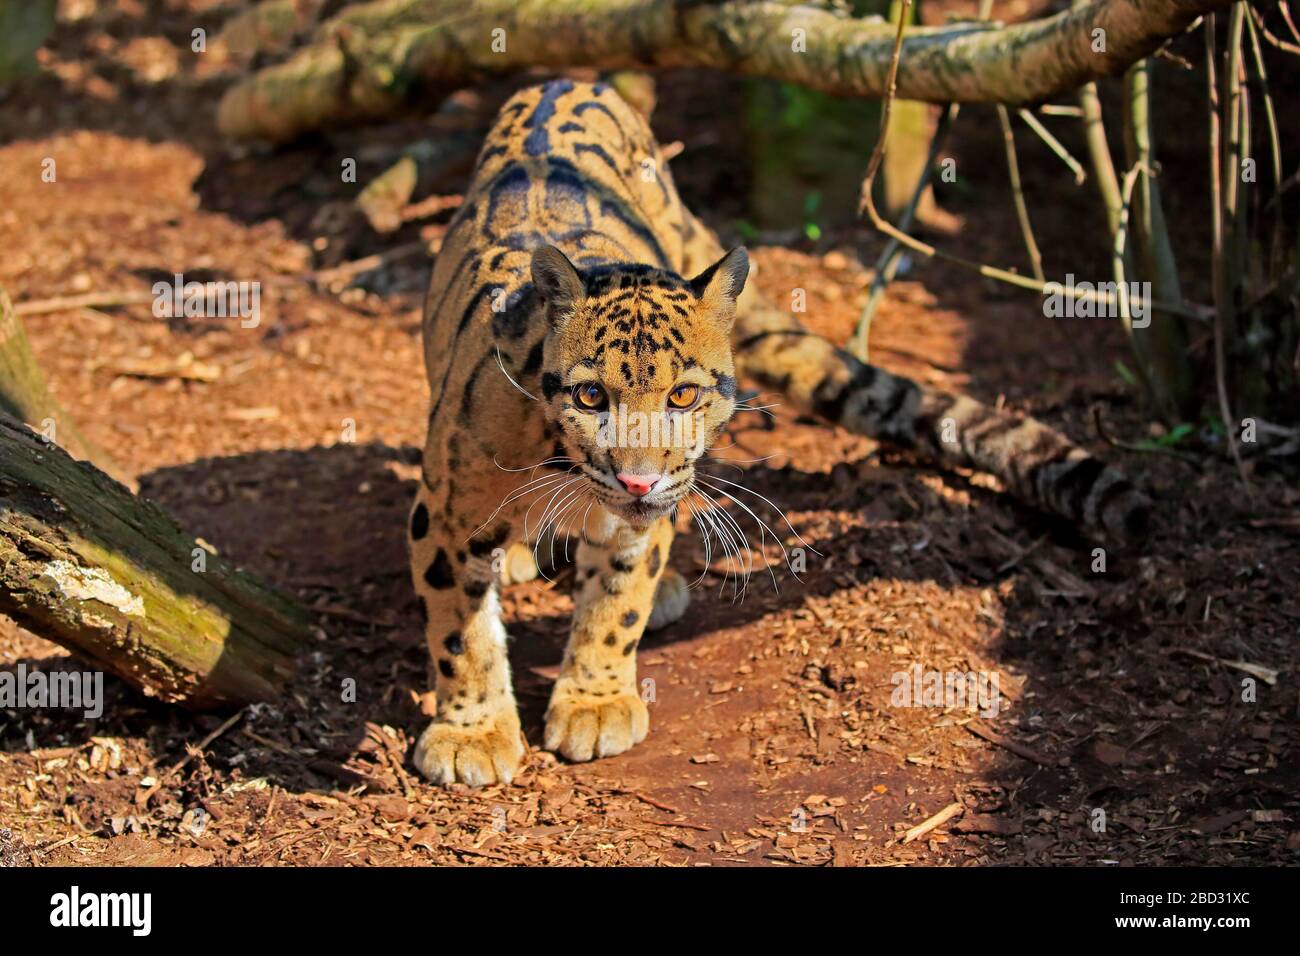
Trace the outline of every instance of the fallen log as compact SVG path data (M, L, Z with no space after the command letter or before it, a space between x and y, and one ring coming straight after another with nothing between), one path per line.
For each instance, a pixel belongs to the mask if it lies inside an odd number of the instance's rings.
M296 651L309 632L305 614L289 600L200 546L158 507L139 498L88 462L79 462L14 419L0 413L0 612L42 637L65 646L92 665L107 669L150 696L198 710L276 698L293 671Z
M4 289L0 286L0 412L27 423L49 440L56 442L76 457L93 460L103 469L119 479L124 477L117 466L83 435L49 390L43 374L33 355L24 329Z
M789 81L838 95L880 97L885 90L896 28L879 18L858 19L821 7L770 0L601 0L423 0L384 0L349 6L316 30L314 42L285 62L260 71L226 91L218 109L218 125L223 135L285 142L310 130L388 117L403 110L427 105L440 95L488 76L514 73L530 67L620 69L698 67ZM1117 75L1189 27L1200 15L1229 7L1231 0L1098 0L1042 19L1013 25L976 21L907 29L897 79L897 98L932 102L1037 103L1108 75Z

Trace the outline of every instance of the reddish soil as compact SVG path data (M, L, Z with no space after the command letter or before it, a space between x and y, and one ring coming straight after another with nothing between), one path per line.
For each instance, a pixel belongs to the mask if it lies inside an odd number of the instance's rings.
M1253 502L1220 456L1196 451L1197 462L1108 448L1091 423L1094 405L1125 443L1147 436L1140 398L1113 370L1127 348L1114 322L1042 318L1039 300L945 264L920 265L889 289L873 331L874 358L890 369L1041 417L1142 479L1160 504L1151 538L1094 572L1093 543L1013 503L982 476L941 473L914 459L788 414L739 416L718 457L742 461L744 483L781 505L810 549L803 576L754 574L741 602L719 574L707 573L686 619L645 640L640 669L656 685L650 738L627 755L568 766L535 747L570 608L567 575L511 589L504 598L530 751L524 773L509 787L433 789L410 766L427 658L407 574L403 533L427 403L417 321L430 263L421 255L392 260L340 292L303 280L304 273L441 234L447 212L378 237L350 212L358 186L338 182L341 159L359 157L361 185L428 128L417 121L331 135L271 153L220 144L210 122L223 79L188 53L189 30L224 17L212 3L118 1L59 33L42 55L48 71L13 88L0 118L1 282L18 303L87 291L145 291L160 277L261 279L264 315L256 330L222 319L156 320L147 304L32 315L25 321L39 360L77 423L192 532L314 607L319 632L287 697L238 715L188 715L110 679L101 720L58 711L0 711L0 817L6 861L48 864L620 864L713 865L1295 863L1300 847L1299 609L1295 471L1255 468ZM664 79L655 123L662 138L685 144L673 170L691 203L724 232L737 214L736 154L713 126L735 87L687 73ZM816 330L844 341L858 316L880 239L857 229L788 247L757 245L758 282L776 298L802 286ZM1000 264L1024 262L990 110L965 110L952 143L962 182L938 198L964 225L935 239L959 255ZM1105 275L1104 225L1090 186L1078 187L1046 147L1025 134L1020 155L1049 274ZM1161 117L1172 218L1194 275L1203 243L1200 138L1178 133L1195 118L1195 104ZM995 717L960 708L891 707L892 674L923 669L997 672L1003 697ZM58 647L0 620L0 664L77 668ZM705 568L694 533L680 536L673 563L693 576ZM904 832L956 802L964 812L909 843ZM480 125L508 90L491 88L465 98ZM1243 702L1243 666L1278 672ZM40 182L43 158L57 158L58 183ZM1083 156L1074 122L1052 125ZM356 680L357 701L343 702L344 679Z

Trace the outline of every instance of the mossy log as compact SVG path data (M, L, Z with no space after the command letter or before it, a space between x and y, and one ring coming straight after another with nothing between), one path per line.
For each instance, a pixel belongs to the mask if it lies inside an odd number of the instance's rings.
M21 423L0 412L0 611L37 635L63 645L91 664L112 672L151 696L198 710L276 698L293 671L295 655L309 628L304 614L295 604L200 546L158 507L139 498L88 462L80 462Z
M380 0L349 5L315 31L314 42L285 62L260 71L227 91L218 108L218 126L227 136L285 141L311 130L388 117L405 109L426 108L437 95L472 84L484 76L509 74L533 67L560 69L590 67L605 70L698 67L787 81L837 95L879 97L885 92L896 27L879 18L857 19L825 7L772 0L479 0ZM1199 16L1229 7L1232 0L1098 0L1042 19L1010 25L980 21L907 29L897 77L897 98L935 103L970 102L1036 103L1123 70L1190 26Z
M33 355L24 329L4 289L0 286L0 412L27 423L46 438L57 443L76 457L95 461L100 468L119 479L125 478L118 466L83 435L49 390L43 374Z

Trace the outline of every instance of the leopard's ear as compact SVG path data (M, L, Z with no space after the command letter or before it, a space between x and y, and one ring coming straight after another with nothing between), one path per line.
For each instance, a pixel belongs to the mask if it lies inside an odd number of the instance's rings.
M534 250L531 261L531 273L535 289L545 300L548 317L553 324L570 315L586 294L581 277L571 262L557 247L547 245Z
M747 252L744 247L735 247L715 263L690 281L690 286L703 306L729 326L734 321L736 300L743 290L749 271L749 262Z

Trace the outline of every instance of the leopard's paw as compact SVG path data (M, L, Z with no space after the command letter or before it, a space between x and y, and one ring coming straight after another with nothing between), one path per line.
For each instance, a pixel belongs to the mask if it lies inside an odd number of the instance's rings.
M638 696L629 693L605 698L590 696L568 695L553 697L546 715L545 747L573 761L587 761L595 757L609 757L623 752L645 739L649 725L648 708Z
M690 603L690 592L684 577L672 568L666 568L658 583L651 613L647 622L647 630L656 630L667 626L682 618Z
M539 576L539 568L533 548L521 543L511 544L506 550L500 572L500 584L504 586L530 581Z
M420 772L432 783L443 785L458 782L474 786L511 782L524 756L525 748L522 742L518 715L510 709L479 725L461 726L442 721L434 721L422 733L416 745L413 760Z

